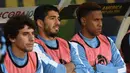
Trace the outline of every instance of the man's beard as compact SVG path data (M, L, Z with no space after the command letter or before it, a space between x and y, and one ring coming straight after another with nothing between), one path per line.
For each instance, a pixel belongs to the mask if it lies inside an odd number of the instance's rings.
M55 31L57 32L52 32L48 29L44 29L45 34L49 37L56 37L58 35L58 31L60 30Z
M50 33L49 36L51 37L55 37L59 34L57 33Z

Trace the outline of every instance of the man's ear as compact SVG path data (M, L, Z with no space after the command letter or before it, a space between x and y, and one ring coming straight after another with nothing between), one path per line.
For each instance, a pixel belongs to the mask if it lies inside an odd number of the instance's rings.
M16 37L10 37L12 36L8 35L9 41L13 43L13 41L14 43L16 39L14 38Z
M35 22L37 22L38 27L43 27L43 23L44 24L42 20L40 19L39 19Z
M84 17L82 17L81 20L81 22L83 26L86 25L86 21Z
M14 43L15 42L15 38L9 38L10 42Z

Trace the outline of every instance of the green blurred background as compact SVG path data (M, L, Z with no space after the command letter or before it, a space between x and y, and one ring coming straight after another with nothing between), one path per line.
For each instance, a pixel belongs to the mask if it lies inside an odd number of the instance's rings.
M26 7L37 6L43 4L47 4L58 5L60 1L61 0L0 0L0 7L2 8L7 7L5 8L12 7ZM61 25L60 32L58 33L58 37L59 36L67 40L70 40L73 35L80 29L76 20L77 19L65 19L67 20L63 20L61 21ZM108 35L109 36L116 36L121 22L120 22L122 19L122 17L120 16L116 17L106 17L104 20L104 26L105 24L104 30L104 34ZM88 2L93 1L99 3L110 3L123 2L127 2L130 0L71 0L71 3L69 4L80 4L84 2ZM110 26L113 27L113 30L106 27ZM112 19L112 22L108 22L108 20L111 21Z

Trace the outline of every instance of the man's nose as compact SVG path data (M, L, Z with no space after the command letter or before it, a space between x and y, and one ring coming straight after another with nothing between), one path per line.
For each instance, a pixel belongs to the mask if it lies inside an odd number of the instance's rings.
M56 19L56 24L60 25L60 20L58 19Z
M34 35L30 35L29 38L30 41L34 41L35 37Z
M102 27L102 21L100 19L99 24L99 26Z

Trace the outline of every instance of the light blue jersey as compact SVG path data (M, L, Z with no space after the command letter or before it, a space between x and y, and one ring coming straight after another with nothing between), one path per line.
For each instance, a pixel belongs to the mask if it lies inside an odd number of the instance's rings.
M56 63L57 62L53 61L51 57L47 54L46 54L41 45L40 45L36 43L35 42L33 51L37 52L38 54L38 55L42 61L43 69L44 69L44 73L66 73L66 69L64 65Z
M49 55L45 53L44 48L40 45L36 43L35 43L34 47L34 51L35 51L40 54L40 55L42 59L44 65L46 66L44 68L47 68L45 69L44 70L45 73L66 73L66 69L64 65L63 64L59 64L57 63L53 60L52 59ZM49 41L42 38L38 35L38 38L42 40L43 42L51 47L57 47L58 43L57 45L56 40ZM70 43L70 53L74 53L70 55L72 56L70 57L74 57L71 59L76 58L76 60L80 62L79 64L81 63L84 63L82 62L84 58L81 60L81 58L75 53L71 51L75 50L75 48L74 50L72 46ZM86 73L87 71L86 69L85 71L85 66L81 66L83 65L79 66L80 65L77 66L75 64L75 72L78 73ZM49 67L48 65L49 63ZM45 71L46 70L46 72Z
M17 63L17 66L22 66L26 64L27 62L27 53L26 56L23 58L19 58L15 56L12 52L11 47L8 47L8 51L10 51L8 53L10 54L11 58L16 65ZM36 73L43 73L43 68L41 64L42 63L38 57L38 63L37 61L38 65L37 63L38 66L36 70ZM0 64L2 72L5 73L9 73L6 69L5 65L4 64Z
M83 70L88 71L83 73L126 73L126 67L124 62L119 52L119 51L113 41L114 40L112 40L109 38L108 38L110 42L111 46L112 58L109 64L105 65L97 64L96 66L96 70L94 70L94 69L89 63L87 59L86 54L84 49L79 43L75 42L70 42L72 43L74 48L73 49L72 51L74 52L72 54L76 53L81 59L83 63L81 63L79 59L74 58L74 56L72 56L72 61L76 66L81 67L79 66L84 66L84 68L87 68ZM84 41L92 47L93 47L94 50L95 48L96 47L97 47L99 42L98 41L96 37L92 39L91 40L85 37L80 33L80 34Z

